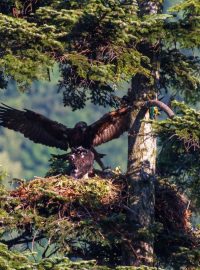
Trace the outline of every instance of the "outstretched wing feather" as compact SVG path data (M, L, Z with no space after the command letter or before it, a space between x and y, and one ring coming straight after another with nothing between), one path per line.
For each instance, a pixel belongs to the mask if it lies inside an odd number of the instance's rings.
M103 143L105 143L118 137L128 130L128 119L130 110L129 107L125 107L115 111L107 113L101 118L90 126L92 140L92 144L93 146L97 146Z
M53 121L42 115L34 112L30 110L26 110L22 111L15 109L4 104L1 104L4 106L0 106L0 125L7 128L21 133L27 138L37 143L43 144L51 147L55 147L59 148L63 150L67 150L68 146L68 139L67 137L70 129L63 125L55 121Z

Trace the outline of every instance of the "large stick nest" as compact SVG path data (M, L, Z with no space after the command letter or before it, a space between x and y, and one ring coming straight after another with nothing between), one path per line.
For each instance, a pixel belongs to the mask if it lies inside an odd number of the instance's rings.
M127 223L127 213L131 213L131 208L129 204L129 186L124 175L119 175L109 179L105 179L97 176L84 180L76 180L67 176L57 176L46 178L36 178L28 183L21 182L15 190L10 192L1 190L0 232L6 233L13 230L25 231L29 233L29 240L36 230L38 235L34 237L34 241L43 238L47 238L62 245L66 252L70 251L74 252L72 247L75 239L83 242L92 243L96 246L106 247L123 245L126 242L130 244L130 229ZM197 243L196 238L191 230L189 202L185 196L179 192L176 188L165 181L156 182L155 218L159 228L155 233L158 246L164 241L164 245L168 248L173 244L186 246L187 248L196 247ZM181 237L175 237L178 233Z
M76 180L72 178L63 176L44 178L38 177L27 183L21 183L17 189L10 192L10 196L19 200L19 203L16 209L23 209L24 211L32 209L36 210L42 215L48 216L56 212L59 217L66 217L70 219L85 217L95 211L95 215L111 211L124 211L128 203L128 186L124 176L119 176L112 179L103 179L99 177L96 177L84 180ZM191 230L191 225L190 220L191 212L189 207L190 203L186 196L180 193L174 185L170 185L167 181L161 181L156 184L155 209L155 215L158 222L162 223L165 228L169 230L175 230L187 232Z

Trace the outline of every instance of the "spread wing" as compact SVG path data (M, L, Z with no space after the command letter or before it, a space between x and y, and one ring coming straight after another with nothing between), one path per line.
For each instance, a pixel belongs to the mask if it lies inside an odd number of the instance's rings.
M63 125L55 121L53 121L42 115L26 109L22 111L15 109L4 104L1 104L4 106L0 106L0 125L9 129L22 133L24 137L28 138L36 143L38 143L52 147L56 147L66 151L68 147L68 134L70 129Z
M106 114L97 121L91 125L90 125L92 144L94 146L96 146L114 139L117 138L123 133L128 130L129 116L130 109L129 107L126 107L110 112Z

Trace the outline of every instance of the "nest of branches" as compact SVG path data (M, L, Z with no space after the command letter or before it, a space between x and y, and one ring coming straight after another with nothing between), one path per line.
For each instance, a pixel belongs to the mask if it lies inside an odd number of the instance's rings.
M28 242L32 242L41 241L41 239L50 239L49 243L57 243L62 251L80 256L86 259L94 258L103 263L100 259L110 255L109 260L113 260L115 263L120 261L121 248L125 245L130 245L130 228L128 224L127 214L130 213L129 196L129 186L125 176L120 175L107 179L97 176L84 180L76 180L67 176L55 176L47 178L37 178L27 183L20 183L16 190L9 192L0 192L1 201L0 222L0 230L7 234L8 232L16 229L20 231L20 236L13 240L11 239L6 242L10 247L17 244L26 242L28 247ZM189 248L198 245L191 230L189 203L186 197L177 191L176 187L171 185L165 181L161 181L156 183L156 191L155 214L156 224L160 224L159 229L155 231L156 243L160 253L160 247L162 243L167 249L175 243ZM84 244L77 247L76 242ZM86 246L90 247L87 251L83 250ZM34 236L36 231L38 237Z
M127 182L125 176L116 176L111 179L106 179L96 176L90 179L76 180L68 176L55 176L51 177L45 178L38 177L27 183L21 182L17 189L10 192L9 200L18 200L14 203L6 204L5 208L8 212L15 210L23 210L23 212L32 211L42 216L48 217L51 215L58 215L59 218L67 218L68 220L75 221L94 216L94 219L98 219L102 216L108 216L114 212L117 213L125 213L129 206L128 202L129 198L129 191ZM187 233L191 231L191 225L190 220L191 212L189 207L190 203L185 195L181 194L174 185L169 184L167 181L159 181L156 185L155 217L157 222L161 223L166 230L171 231L181 231Z
M113 180L109 181L98 177L87 179L76 180L68 176L60 176L56 177L55 176L47 178L41 178L39 177L27 183L23 183L15 190L10 193L11 196L20 200L19 208L26 210L35 209L42 215L48 216L52 214L57 213L60 218L67 217L72 220L77 219L86 218L87 216L91 216L94 211L102 212L109 211L114 208L118 208L121 200L120 190L121 186L113 183Z

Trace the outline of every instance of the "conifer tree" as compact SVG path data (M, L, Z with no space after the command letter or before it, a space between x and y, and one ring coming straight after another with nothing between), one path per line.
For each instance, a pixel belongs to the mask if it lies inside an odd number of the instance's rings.
M124 102L131 107L128 153L128 165L127 172L130 191L130 195L126 216L129 226L130 245L125 245L123 262L130 265L152 265L154 257L154 234L155 199L156 149L156 139L154 135L153 126L149 121L149 108L154 103L158 105L157 99L167 91L174 90L187 102L194 103L199 100L200 87L199 72L199 57L193 54L200 44L200 5L198 0L184 0L170 9L169 13L163 14L164 1L160 0L143 1L129 0L108 0L63 1L33 0L24 1L20 0L4 0L0 5L0 35L1 39L0 48L0 86L4 87L10 79L16 80L20 89L27 89L33 80L48 79L51 69L55 64L59 65L61 76L59 83L59 91L63 91L63 101L65 106L71 106L73 110L84 108L88 100L97 105L123 106ZM181 119L177 118L155 125L164 137L175 132L179 141L189 143L194 138L193 145L199 145L199 130L188 134L187 125L191 125L190 120L183 123L185 133L181 125ZM120 84L127 81L132 83L123 99L119 97L116 90L120 90ZM161 109L165 108L162 103Z

